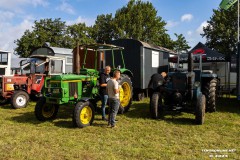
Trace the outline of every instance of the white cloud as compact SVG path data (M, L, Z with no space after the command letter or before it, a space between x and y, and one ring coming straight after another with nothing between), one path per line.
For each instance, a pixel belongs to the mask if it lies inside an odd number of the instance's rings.
M200 26L198 27L196 31L198 34L202 34L203 32L203 27L206 27L208 25L207 21L203 21L205 22L202 22Z
M190 36L194 33L191 31L187 31L187 35Z
M76 19L74 20L68 20L66 21L66 25L71 25L79 23L84 23L88 26L90 26L94 24L95 23L95 19L85 18L84 18L80 16Z
M17 46L14 44L14 40L20 39L26 29L31 29L32 25L33 27L33 22L30 21L26 19L27 20L23 20L20 24L14 25L16 26L9 24L11 23L2 23L0 26L0 35L1 39L0 40L0 48L4 50L8 50L12 52L13 52L13 49Z
M22 7L28 5L33 5L34 7L38 6L42 6L45 7L49 5L48 0L1 0L0 3L0 8L5 9L11 10L16 12L16 11L18 12L23 10Z
M181 18L181 20L182 22L187 21L191 21L193 19L193 15L191 14L184 14Z
M57 10L65 12L69 14L75 14L75 10L74 9L70 4L65 1L61 1L63 2L58 6L56 8Z
M168 22L167 20L166 28L172 28L178 25L180 23L178 22L169 20Z
M0 9L0 21L3 22L3 21L12 19L14 17L14 13L9 11L1 11Z

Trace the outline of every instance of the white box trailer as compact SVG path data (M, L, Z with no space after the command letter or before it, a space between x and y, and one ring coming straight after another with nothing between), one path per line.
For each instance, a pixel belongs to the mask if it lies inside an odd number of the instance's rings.
M0 50L0 76L7 75L7 76L11 75L11 52L2 50Z

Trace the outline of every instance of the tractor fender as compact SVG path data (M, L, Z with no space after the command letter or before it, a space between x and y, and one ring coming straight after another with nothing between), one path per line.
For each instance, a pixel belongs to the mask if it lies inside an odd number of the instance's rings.
M133 74L130 70L123 68L121 69L120 70L121 74L125 74L129 76L131 78L133 78Z
M91 99L93 98L90 97L83 97L78 101L86 102L90 100Z
M201 89L201 88L199 85L198 87L194 87L193 92L193 99L196 100L197 100L198 97L202 94Z

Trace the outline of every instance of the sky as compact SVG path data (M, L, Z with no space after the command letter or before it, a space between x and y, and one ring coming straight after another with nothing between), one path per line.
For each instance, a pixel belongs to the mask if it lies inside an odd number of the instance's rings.
M35 20L39 21L40 19L49 18L55 19L56 18L60 18L69 25L81 22L85 22L88 26L93 25L96 19L97 15L104 14L108 14L112 13L114 15L117 10L128 4L128 0L0 0L0 49L13 52L16 47L14 40L20 39L26 29L31 29ZM166 26L167 32L174 41L175 39L174 33L183 34L190 46L194 47L199 41L205 43L205 38L200 37L200 33L202 33L203 26L206 26L208 21L213 14L213 9L218 9L221 0L149 0L158 12L157 13L167 24ZM141 0L146 1L148 0Z

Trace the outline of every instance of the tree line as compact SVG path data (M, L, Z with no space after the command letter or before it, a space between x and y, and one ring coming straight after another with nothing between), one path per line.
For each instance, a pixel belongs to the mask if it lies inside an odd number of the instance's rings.
M55 19L48 18L35 21L31 32L30 30L26 30L21 38L14 41L17 46L14 51L22 57L27 57L32 49L42 45L46 42L50 42L52 46L68 48L74 48L77 44L98 43L108 43L115 39L124 38L130 38L154 44L179 52L186 52L190 47L184 36L181 34L175 34L177 40L173 41L167 33L166 22L159 16L157 16L157 11L150 1L144 2L140 0L130 0L127 5L117 10L114 17L112 14L106 14L98 15L93 26L88 26L84 23L80 23L71 25L66 25L66 23L59 18ZM221 53L231 56L232 54L236 54L237 50L237 3L227 11L219 8L213 10L213 14L208 21L208 25L203 29L204 33L200 35L206 38L206 45L210 48L216 50Z
M190 47L184 36L181 34L176 34L175 32L176 39L175 41L171 39L169 35L167 34L166 23L161 17L157 15L157 11L154 7L151 2L147 1L135 0L130 0L126 5L116 11L115 16L111 14L104 14L98 15L95 22L92 26L88 26L84 23L79 23L71 25L66 25L66 22L61 20L61 18L51 19L53 18L42 19L34 21L34 24L31 31L29 29L25 31L22 37L14 41L17 47L15 49L15 53L23 57L28 57L32 49L36 47L41 46L46 42L50 42L51 46L55 47L72 48L76 47L78 43L79 44L100 43L110 43L113 39L128 38L135 39L167 48L173 50L177 52L186 52Z
M227 55L225 56L230 57L232 55L237 53L238 30L238 18L237 3L235 3L235 5L230 8L231 9L225 10L220 8L216 9L213 10L213 14L207 22L209 22L207 26L203 28L204 33L200 35L206 38L206 45L210 48L216 50L221 53Z

